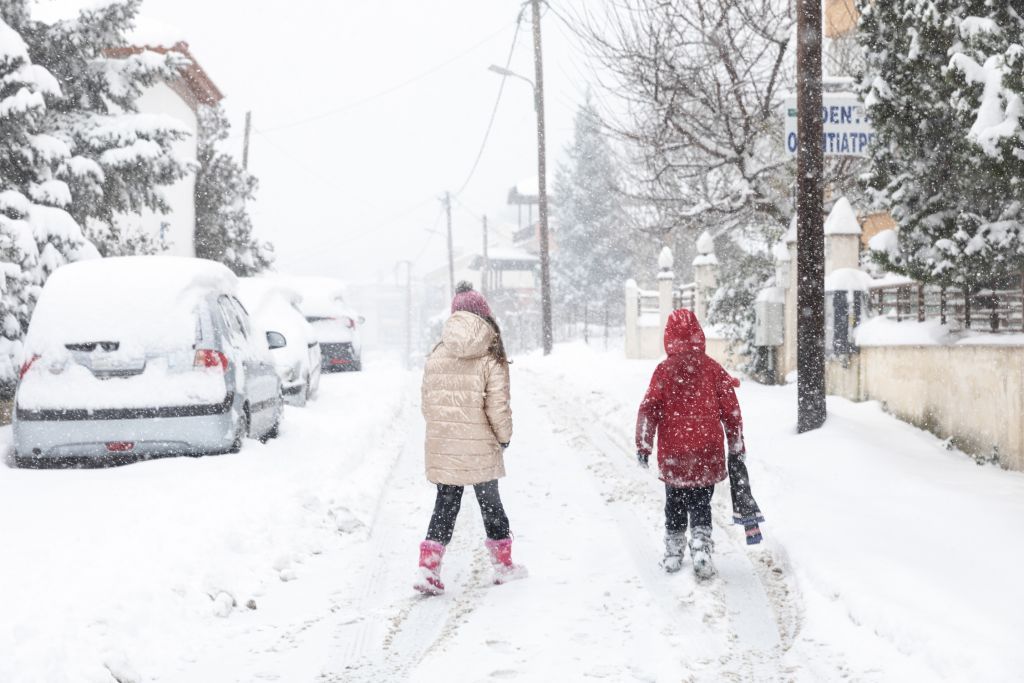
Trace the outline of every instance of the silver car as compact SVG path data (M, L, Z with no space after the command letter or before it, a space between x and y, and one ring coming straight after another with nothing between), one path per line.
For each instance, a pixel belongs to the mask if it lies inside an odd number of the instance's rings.
M239 450L246 436L265 439L276 436L283 410L281 386L268 348L283 341L278 333L254 334L246 311L234 296L238 279L220 264L194 259L149 256L105 259L71 264L58 269L47 282L34 313L25 344L26 356L15 400L13 427L16 465L29 465L62 460L128 460L167 455L201 455Z

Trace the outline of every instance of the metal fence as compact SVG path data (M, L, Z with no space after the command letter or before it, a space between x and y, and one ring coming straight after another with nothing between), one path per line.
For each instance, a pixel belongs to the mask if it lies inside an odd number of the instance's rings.
M959 323L963 328L995 332L1024 332L1024 275L1013 278L1013 285L1004 289L985 289L967 296L962 289L944 288L934 285L923 285L915 282L877 286L869 288L869 305L872 312L897 321L909 320L914 321L939 320L942 324Z

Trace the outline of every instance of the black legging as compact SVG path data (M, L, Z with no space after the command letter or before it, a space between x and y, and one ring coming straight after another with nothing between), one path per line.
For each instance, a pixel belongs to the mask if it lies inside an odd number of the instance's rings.
M673 534L683 533L687 530L689 513L689 520L693 527L710 527L712 522L711 500L714 490L714 486L688 488L676 487L666 484L666 500L665 511L667 532Z
M426 540L437 541L446 546L451 541L457 517L460 510L464 487L452 485L438 484L434 511L429 524ZM497 479L473 486L482 515L486 534L489 539L500 540L510 537L509 523L500 498Z

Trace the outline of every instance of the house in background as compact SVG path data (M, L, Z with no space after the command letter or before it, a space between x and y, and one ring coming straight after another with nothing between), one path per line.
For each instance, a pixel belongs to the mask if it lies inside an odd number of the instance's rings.
M145 91L137 102L139 113L167 115L179 120L191 134L175 144L175 152L182 161L195 163L197 156L198 111L200 106L216 105L223 99L223 95L189 50L188 43L179 40L158 42L142 41L135 45L109 50L111 56L123 57L148 51L164 54L176 52L188 59L189 64L176 79L156 84ZM195 175L193 171L171 186L162 189L170 210L168 214L160 214L147 210L140 215L124 215L120 220L122 227L138 227L165 245L167 254L190 257L195 256Z

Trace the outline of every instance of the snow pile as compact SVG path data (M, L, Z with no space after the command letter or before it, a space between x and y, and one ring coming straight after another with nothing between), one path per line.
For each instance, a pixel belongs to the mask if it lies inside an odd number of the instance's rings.
M951 331L948 325L943 325L939 320L928 320L921 322L915 320L897 321L884 316L878 316L861 323L855 330L855 345L860 346L931 346L951 343Z
M325 553L335 552L345 561L346 549L364 540L377 512L376 504L405 435L396 427L414 414L408 407L407 375L395 361L369 359L370 372L328 378L321 384L321 400L303 409L286 408L281 439L264 445L248 440L240 454L200 458L170 458L116 468L85 470L15 470L0 464L0 543L6 552L0 591L4 614L0 622L0 681L7 683L47 683L257 680L262 677L222 669L209 676L190 674L197 662L217 665L231 646L238 643L245 652L237 667L262 662L251 646L260 635L246 630L288 625L288 615L273 611L274 604L293 605L312 592L322 613L334 588L308 582ZM273 639L261 638L260 653L283 652ZM0 442L9 448L10 429L2 428ZM282 680L310 680L314 678L285 676Z
M82 261L59 268L50 278L38 302L26 340L27 353L57 352L68 344L107 341L145 350L191 348L195 340L197 327L196 308L199 299L211 291L234 293L237 283L235 276L222 265L203 260L161 256L140 256Z

